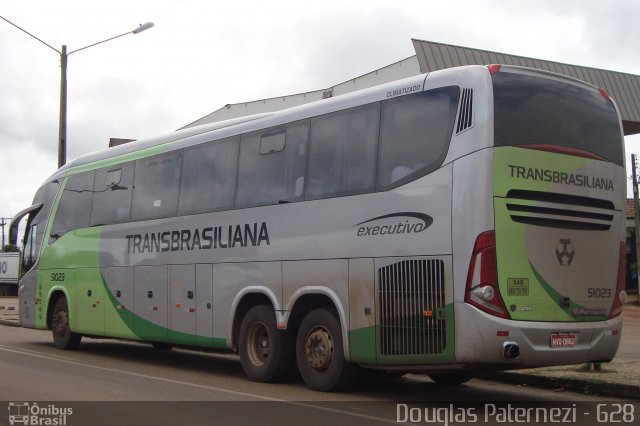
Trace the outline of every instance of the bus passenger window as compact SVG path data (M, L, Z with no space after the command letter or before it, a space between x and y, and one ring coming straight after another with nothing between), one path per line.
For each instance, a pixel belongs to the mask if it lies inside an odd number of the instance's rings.
M136 160L135 171L135 181L133 193L132 212L132 220L141 220L161 218L175 216L177 212L182 155L179 151L167 154L159 155L147 158Z
M236 197L236 208L300 201L303 199L303 186L306 164L306 157L309 128L309 121L288 124L285 128L269 129L243 135L241 139L240 158L238 176L238 187Z
M65 186L55 215L51 233L51 237L55 239L72 230L88 227L90 223L90 215L93 195L94 171L74 175L69 177Z
M456 115L460 90L457 86L449 86L415 94L395 98L383 102L381 118L378 190L386 190L420 177L437 169L445 159L451 138Z
M240 136L229 138L189 148L185 150L180 192L179 214L184 215L201 213L232 208L234 201Z
M114 167L101 169L97 170L95 179L93 205L91 219L91 226L119 223L128 221L131 207L131 196L133 188L133 177L134 163L130 162Z
M315 199L363 193L372 191L374 187L379 120L379 102L360 107L325 115L312 119L310 153L309 178L306 199Z

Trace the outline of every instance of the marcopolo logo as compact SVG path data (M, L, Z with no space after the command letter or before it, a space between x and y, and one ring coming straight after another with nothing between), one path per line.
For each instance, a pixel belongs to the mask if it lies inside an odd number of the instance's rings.
M555 252L559 263L562 266L571 266L573 260L576 252L572 242L570 239L560 239L556 246Z
M421 233L433 224L433 218L426 214L415 212L399 212L376 217L354 225L357 237L370 236L403 235Z

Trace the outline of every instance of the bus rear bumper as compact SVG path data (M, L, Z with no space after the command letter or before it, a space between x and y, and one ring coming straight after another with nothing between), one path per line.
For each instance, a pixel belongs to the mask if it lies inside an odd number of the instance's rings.
M526 368L568 364L578 364L588 362L607 362L613 358L620 342L622 323L622 315L606 321L564 323L520 321L504 319L487 314L466 303L455 303L456 327L456 362L470 366L474 364L490 364L499 366L505 369ZM560 347L552 347L552 335L557 344L560 336Z

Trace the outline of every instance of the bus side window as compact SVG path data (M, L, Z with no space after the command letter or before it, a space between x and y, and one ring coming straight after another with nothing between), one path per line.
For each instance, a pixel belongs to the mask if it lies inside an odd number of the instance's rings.
M28 223L25 233L23 244L22 266L21 269L23 273L28 272L35 263L37 258L36 247L37 224Z
M132 214L132 220L145 220L175 216L177 212L182 155L179 151L136 160L135 169L135 182L133 191Z
M285 128L269 129L243 135L241 139L236 204L237 208L299 201L303 200L302 188L305 174L307 149L309 129L309 120L288 124Z
M456 115L460 90L457 86L449 86L415 94L398 97L383 102L381 116L380 144L378 186L378 190L386 190L422 176L435 170L440 167L446 156L451 138Z
M235 195L237 168L240 136L235 136L229 138L185 149L180 191L179 214L183 215L194 214L233 208Z
M349 195L370 192L374 190L376 166L376 156L378 136L380 103L375 103L314 118L311 123L311 135L309 169L306 199L316 199L337 196Z
M51 237L55 240L64 234L75 229L88 227L90 222L90 216L93 194L94 174L96 174L92 171L71 176L68 179L61 198L55 215L51 233Z
M96 171L94 190L93 205L91 219L91 225L102 225L120 223L128 221L131 207L131 196L133 188L133 177L134 163L130 162L113 167L100 169Z

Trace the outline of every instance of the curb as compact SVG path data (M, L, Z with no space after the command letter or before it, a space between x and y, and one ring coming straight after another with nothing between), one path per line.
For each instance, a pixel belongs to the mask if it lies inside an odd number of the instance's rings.
M15 327L20 327L20 323L19 320L10 320L0 319L0 325L10 326Z
M563 389L588 394L596 394L606 396L611 396L635 400L640 400L640 385L633 385L569 378L541 376L523 373L503 372L497 372L495 373L486 373L476 376L481 379L497 381L512 384L520 384L543 388Z
M3 318L0 318L0 325L11 326L16 327L20 327L20 324L18 307L15 302L17 301L17 297L2 297L0 303L0 313ZM9 299L15 299L13 300L7 300Z

